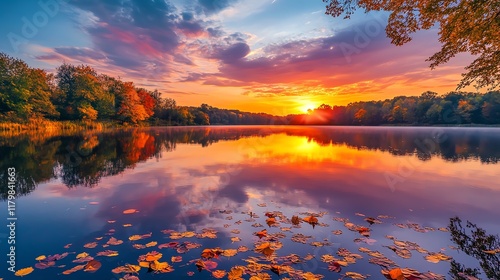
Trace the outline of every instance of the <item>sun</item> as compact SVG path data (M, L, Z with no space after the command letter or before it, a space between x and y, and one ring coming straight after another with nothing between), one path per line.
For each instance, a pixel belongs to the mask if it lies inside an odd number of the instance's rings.
M300 101L300 106L299 104L298 109L303 113L308 113L308 110L312 110L316 108L317 108L317 106L314 102L308 101Z

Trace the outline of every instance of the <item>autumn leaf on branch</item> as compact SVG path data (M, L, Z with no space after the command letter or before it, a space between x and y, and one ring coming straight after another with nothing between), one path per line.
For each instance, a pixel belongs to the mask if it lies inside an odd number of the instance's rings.
M358 7L367 11L385 11L390 12L386 32L392 43L399 46L412 41L412 34L420 30L427 30L435 26L439 27L438 40L441 44L441 49L426 60L430 62L431 69L446 63L452 58L461 53L468 53L474 56L474 61L464 68L467 72L462 74L462 79L457 86L457 90L472 85L479 89L485 87L491 90L497 89L500 85L500 2L496 0L474 1L448 1L426 0L421 1L405 0L386 1L366 0L361 1L349 0L322 0L327 4L325 13L337 17L344 15L344 18L350 18Z

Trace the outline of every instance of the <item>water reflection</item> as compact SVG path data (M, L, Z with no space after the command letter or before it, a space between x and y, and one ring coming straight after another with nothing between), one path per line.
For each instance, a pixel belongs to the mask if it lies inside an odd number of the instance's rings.
M479 260L479 264L488 279L500 279L500 259L498 254L500 253L500 239L498 235L494 235L488 234L486 230L469 221L466 222L465 227L462 224L462 220L458 217L450 218L450 223L449 227L452 241L457 245L459 249L468 255L473 257ZM462 264L452 259L450 274L454 279L465 280L472 279L467 276L478 277L481 275L480 268L472 267L468 264Z
M436 229L448 226L449 218L456 216L479 223L489 232L500 232L498 223L500 188L497 183L499 151L497 146L499 129L450 129L287 127L208 127L204 128L151 128L70 135L28 136L2 139L0 171L12 166L17 168L23 194L32 193L19 199L21 222L18 239L22 245L20 267L32 266L37 255L85 251L94 256L102 250L110 235L125 242L115 249L120 251L119 258L100 258L104 265L95 275L95 279L110 279L111 270L124 263L136 263L138 255L146 253L130 246L155 241L159 244L172 241L164 230L203 232L207 227L218 231L216 239L184 239L180 241L199 242L205 248L235 249L242 245L250 246L250 250L233 258L220 260L219 268L226 269L254 255L253 245L260 240L252 234L265 228L271 233L283 232L286 236L278 253L281 258L293 253L303 258L310 253L316 258L297 264L295 268L338 278L320 259L326 254L335 255L341 247L356 253L362 247L378 250L401 266L443 274L462 273L481 261L480 251L467 251L467 247L480 245L468 241L460 247L463 234L459 227L449 227L460 249L469 254L470 258L450 249L450 234ZM431 264L424 259L425 253L413 251L412 259L403 259L387 246L395 246L386 235L417 243L429 252L443 252L453 257L452 270L448 261ZM267 227L265 213L278 211L286 218L298 215L304 218L307 212L317 213L328 212L318 220L328 226L312 227L306 224L289 232L281 229L293 226L285 220L278 219L279 227ZM182 255L186 262L176 267L171 277L180 279L197 268L188 261L200 258L201 248ZM355 264L349 265L348 270L379 276L381 268L369 262L369 255ZM370 238L360 238L360 232L347 229L347 223L371 228ZM36 270L32 279L53 279L54 270ZM298 233L313 237L305 245L290 241L290 237ZM386 216L381 224L368 225L364 217ZM129 236L150 234L152 238L129 243ZM166 259L181 254L171 249L161 249ZM102 237L96 249L87 249L83 245ZM85 279L88 274L77 272L70 279ZM311 243L329 241L331 246L314 247ZM125 209L139 209L131 215L122 214ZM212 277L204 271L197 275L198 279ZM251 219L248 212L255 213L261 217ZM72 259L63 263L69 267L73 266ZM141 274L141 279L154 279L150 276ZM239 237L242 241L232 242L231 237ZM69 243L74 244L68 249L63 246ZM341 236L332 232L343 230ZM146 250L160 250L156 247ZM498 264L489 260L490 265Z
M138 163L154 157L159 158L162 152L170 152L176 149L177 144L196 144L206 147L219 141L236 141L243 138L254 137L262 138L280 134L290 136L286 141L296 141L288 145L305 152L314 148L311 142L321 146L339 146L343 145L361 150L376 150L388 152L394 155L415 155L422 161L437 157L450 161L473 160L479 159L482 163L497 163L500 158L500 131L497 129L465 128L366 128L278 127L267 128L263 127L241 127L237 128L219 127L196 128L135 129L97 133L90 132L71 135L49 135L37 134L0 138L0 171L1 195L4 200L6 195L7 167L15 167L18 171L19 194L24 195L34 190L37 184L58 178L69 188L77 186L91 187L97 185L102 177L116 175L128 168L133 168ZM292 159L289 154L279 154L279 149L291 151L282 146L261 155L275 161ZM264 145L251 143L245 148L260 149ZM319 158L310 158L311 162ZM319 152L315 157L322 157Z

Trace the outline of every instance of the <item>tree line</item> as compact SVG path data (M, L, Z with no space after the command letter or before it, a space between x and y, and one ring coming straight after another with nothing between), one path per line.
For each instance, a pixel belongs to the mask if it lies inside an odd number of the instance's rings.
M177 105L174 99L167 97L162 97L162 93L157 90L151 91L114 77L96 72L92 67L85 65L73 65L65 63L58 67L55 73L49 73L44 70L30 67L22 60L0 53L0 121L22 123L32 119L45 119L59 121L112 121L124 124L175 125L282 125L286 124L299 125L373 125L396 124L411 125L458 124L500 124L500 92L496 91L484 93L451 92L441 96L434 92L425 92L419 96L400 96L382 101L367 101L351 103L346 106L332 106L324 104L306 114L293 114L285 116L275 116L264 113L252 113L236 110L222 109L203 104L198 107Z
M357 102L351 103L346 106L332 106L324 104L304 115L292 115L287 117L290 124L340 125L440 125L486 124L491 125L500 123L500 91L493 91L485 93L461 92L450 92L441 96L434 92L428 91L418 96L400 96L380 101Z

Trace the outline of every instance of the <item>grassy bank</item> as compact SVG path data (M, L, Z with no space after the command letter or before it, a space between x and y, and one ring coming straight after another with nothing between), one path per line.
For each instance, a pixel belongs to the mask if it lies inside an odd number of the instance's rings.
M19 133L30 131L50 132L55 131L67 131L90 130L103 130L107 128L118 127L122 126L117 123L111 122L96 122L74 121L54 121L43 119L31 119L25 122L12 122L4 121L0 122L0 131L5 132L9 132L14 134Z

